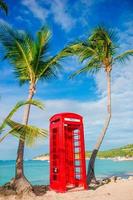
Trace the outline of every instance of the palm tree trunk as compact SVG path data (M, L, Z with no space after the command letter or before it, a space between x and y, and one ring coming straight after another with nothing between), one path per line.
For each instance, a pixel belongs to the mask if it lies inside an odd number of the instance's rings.
M100 135L99 136L94 148L92 152L88 166L87 177L87 183L89 184L94 180L96 182L94 167L95 167L95 160L98 152L103 140L105 135L110 122L111 116L111 70L107 71L106 70L107 76L107 107L108 115L105 122L104 127Z
M22 184L18 184L18 183L21 179L21 183L23 179L25 183L27 182L26 186L30 185L30 184L24 175L23 158L24 160L24 142L20 137L18 148L17 155L16 164L16 168L15 183L15 189L21 191L21 190L22 189L18 188L22 186ZM23 124L27 125L28 123L29 118L30 110L31 105L29 104L27 104L24 111L23 122ZM35 86L34 84L30 84L29 91L28 99L26 100L31 100L33 98L35 91Z

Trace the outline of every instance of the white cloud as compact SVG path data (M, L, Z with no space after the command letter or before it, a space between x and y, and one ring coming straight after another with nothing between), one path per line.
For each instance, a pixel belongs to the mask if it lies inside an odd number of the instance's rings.
M132 43L133 45L133 27L132 29L133 25L133 20L128 20L124 23L123 22L123 27L122 25L123 31L117 28L117 30L119 38L121 52L126 51L124 50L130 49L132 48L133 50ZM126 15L125 18L127 17ZM130 18L132 19L132 17Z
M54 22L61 26L62 29L66 31L72 30L70 29L75 25L75 21L73 17L70 15L68 7L67 1L56 0L50 1L40 1L40 2L36 0L22 0L22 4L27 7L27 9L31 11L34 16L43 22L51 15L53 16ZM49 6L49 9L45 9L46 5Z
M51 11L53 15L54 19L54 20L57 24L61 25L62 29L66 30L64 31L68 31L75 25L75 21L74 18L70 15L67 5L67 1L56 0L52 0L50 4L51 4Z
M35 17L39 19L43 22L45 21L48 15L49 11L40 5L39 2L38 2L35 0L23 0L22 3L23 5L27 7L27 9L29 9L32 13L34 16Z
M73 11L75 8L75 11L79 13L79 15L76 20L76 22L78 25L84 27L82 28L87 28L87 33L89 29L88 29L91 23L91 19L94 13L92 12L94 12L93 9L94 7L98 6L103 3L107 1L105 0L81 0L79 1L75 1L75 5L74 3Z

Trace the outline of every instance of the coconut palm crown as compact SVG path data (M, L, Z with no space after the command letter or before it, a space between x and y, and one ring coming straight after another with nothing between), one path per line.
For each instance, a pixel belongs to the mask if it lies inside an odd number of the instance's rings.
M51 33L48 28L44 27L43 27L38 31L36 35L36 39L34 39L31 35L26 32L13 30L9 25L2 23L0 25L0 41L3 45L4 46L5 54L4 58L9 60L9 62L13 65L14 69L14 72L20 83L21 84L23 84L30 81L30 84L35 86L38 81L38 80L51 78L52 76L56 76L57 69L60 65L59 66L59 61L62 55L61 54L56 56L50 57L48 54L49 41L51 34Z
M111 70L112 68L111 66L118 62L124 63L126 59L127 61L133 54L133 50L128 50L121 54L118 54L119 49L120 50L118 45L116 45L118 39L115 31L102 26L97 26L92 32L88 38L84 41L79 41L75 42L64 49L64 51L68 52L68 55L78 55L79 57L80 62L84 62L84 66L82 69L78 70L70 76L73 77L81 73L85 73L88 72L93 73L97 72L101 69L105 69L105 71Z

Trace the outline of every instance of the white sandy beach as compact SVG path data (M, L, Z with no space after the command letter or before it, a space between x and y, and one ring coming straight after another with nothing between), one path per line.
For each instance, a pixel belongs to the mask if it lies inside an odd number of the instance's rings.
M27 200L133 200L133 178L131 181L130 179L126 180L122 179L124 180L118 180L115 182L111 182L102 186L101 186L95 190L91 190L69 191L68 192L61 194L62 193L57 193L53 191L49 191L44 195L42 196L26 195L22 197L13 195L11 196L4 196L6 197L0 196L0 200L16 200L20 199Z

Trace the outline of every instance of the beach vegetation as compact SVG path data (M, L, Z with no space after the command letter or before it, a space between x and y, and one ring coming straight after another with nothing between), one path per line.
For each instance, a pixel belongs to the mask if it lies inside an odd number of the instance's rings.
M128 158L133 157L133 144L131 144L118 148L111 149L109 150L99 151L97 155L98 158L112 158L123 157ZM87 151L86 153L86 157L89 158L90 158L92 153L91 151Z

